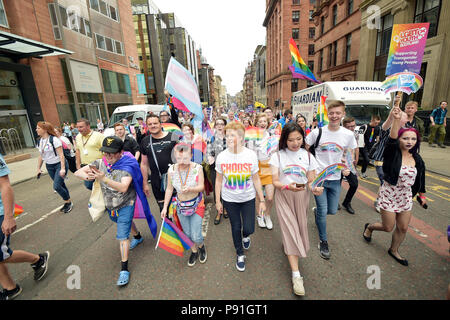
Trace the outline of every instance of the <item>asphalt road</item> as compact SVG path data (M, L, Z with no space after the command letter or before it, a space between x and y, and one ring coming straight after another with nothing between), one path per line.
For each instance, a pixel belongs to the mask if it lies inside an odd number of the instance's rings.
M342 209L337 215L328 217L328 234L331 257L327 262L318 255L318 234L312 212L308 213L308 227L311 248L307 258L300 260L300 270L304 280L306 296L301 299L292 293L291 276L288 262L283 251L279 226L275 211L271 212L275 228L271 231L257 227L248 253L245 272L238 272L235 267L236 258L231 236L229 221L224 219L218 226L208 222L206 241L208 259L205 264L198 263L192 268L187 266L188 253L182 258L172 255L161 249L155 250L156 240L152 238L145 220L137 220L137 226L146 240L132 251L129 258L130 282L125 288L119 288L115 285L120 269L120 255L115 226L106 215L93 224L87 210L88 192L72 174L67 182L74 204L73 212L64 215L57 210L63 204L59 197L51 188L51 179L47 176L14 186L16 202L24 207L25 211L17 220L18 228L11 241L13 249L20 249L38 253L49 249L51 253L49 273L39 284L33 281L32 269L26 264L9 265L10 273L24 289L19 299L110 299L114 300L141 299L200 299L220 300L225 299L241 300L350 299L445 299L450 279L450 259L446 231L449 221L450 179L433 174L427 174L427 188L430 201L428 210L424 210L415 203L409 232L399 252L409 260L410 266L404 267L393 260L387 253L391 239L391 234L374 232L371 243L367 244L362 237L364 223L379 220L379 214L372 208L378 187L375 171L369 168L369 179L360 180L360 188L352 203L357 213L352 216ZM68 282L73 274L66 271L80 270L80 289L68 289ZM152 212L160 225L159 211L154 200L150 199ZM379 270L379 283L372 281ZM379 288L368 289L367 281ZM210 215L215 217L215 208Z

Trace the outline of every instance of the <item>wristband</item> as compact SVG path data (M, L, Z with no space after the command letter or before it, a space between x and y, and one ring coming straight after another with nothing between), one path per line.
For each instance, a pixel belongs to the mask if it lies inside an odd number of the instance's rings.
M419 198L423 200L426 200L426 197L424 196L420 196L419 194Z
M289 190L289 185L285 185L280 189L283 190Z

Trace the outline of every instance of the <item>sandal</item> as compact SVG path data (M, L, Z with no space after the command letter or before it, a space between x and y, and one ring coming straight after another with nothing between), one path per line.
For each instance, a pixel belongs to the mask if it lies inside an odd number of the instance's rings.
M371 242L371 236L369 236L369 237L365 235L365 232L368 227L370 224L368 223L366 223L364 227L363 236L363 237L367 242Z
M214 221L215 226L216 225L220 224L222 215L220 213L218 216L219 218L216 217Z
M117 283L118 286L123 286L127 284L128 284L130 275L129 271L122 271L119 273L119 277Z
M227 212L224 212L223 215L225 219L228 219L229 216L228 216Z

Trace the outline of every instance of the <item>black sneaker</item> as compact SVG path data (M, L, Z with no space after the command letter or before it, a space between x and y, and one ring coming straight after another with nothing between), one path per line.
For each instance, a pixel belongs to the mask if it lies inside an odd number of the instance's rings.
M200 248L199 249L199 262L203 264L204 263L206 262L207 258L207 254L205 245L204 245Z
M328 260L329 258L330 260L330 254L327 241L320 241L318 247L319 249L319 253L321 257Z
M73 203L71 202L69 203L65 203L62 209L61 208L61 212L65 213L69 213L72 209L73 207Z
M198 258L199 254L198 252L192 252L189 258L188 262L188 266L192 267L193 266L194 266Z
M31 265L34 270L34 280L38 281L42 279L44 277L47 272L48 268L48 261L50 256L50 252L46 251L45 253L40 253L39 255L41 259L35 264L33 265L34 264Z
M17 283L15 288L11 290L6 290L6 289L0 292L0 300L12 300L21 294L22 290L22 289Z

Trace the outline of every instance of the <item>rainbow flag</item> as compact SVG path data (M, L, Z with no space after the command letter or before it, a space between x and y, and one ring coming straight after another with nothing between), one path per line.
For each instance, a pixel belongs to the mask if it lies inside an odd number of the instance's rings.
M293 78L295 78L309 80L316 83L322 83L316 79L314 75L309 68L304 62L300 55L299 51L295 42L292 37L289 42L289 47L292 59L292 66L289 66L290 71L291 70Z
M353 162L352 151L351 149L346 149L345 152L345 157L346 165L353 174L357 174L357 172Z
M316 187L321 183L325 182L326 179L339 171L343 170L348 167L345 164L341 163L337 163L331 165L327 167L321 172L319 174L316 178L312 183L312 188Z
M159 238L155 249L159 247L167 251L172 254L182 257L185 250L189 250L194 244L193 242L166 217L165 217L163 221L161 229Z
M282 127L280 123L277 121L275 119L269 127L268 130L274 134L280 136L282 131Z
M178 135L183 135L183 134L180 128L176 125L172 123L161 123L161 125L163 129L163 131L168 132L173 132L177 134Z
M329 122L327 114L327 109L325 103L327 96L321 96L321 102L318 109L317 113L316 118L318 121L318 126L319 128L324 126L328 124Z
M245 142L252 141L258 141L262 140L263 135L264 131L263 129L255 127L250 127L246 129L245 134Z
M14 217L16 217L22 213L24 212L23 207L19 205L15 204L14 209Z
M279 140L280 136L274 135L273 135L263 140L263 141L261 145L261 150L262 152L266 152L269 155L275 151L278 150Z

